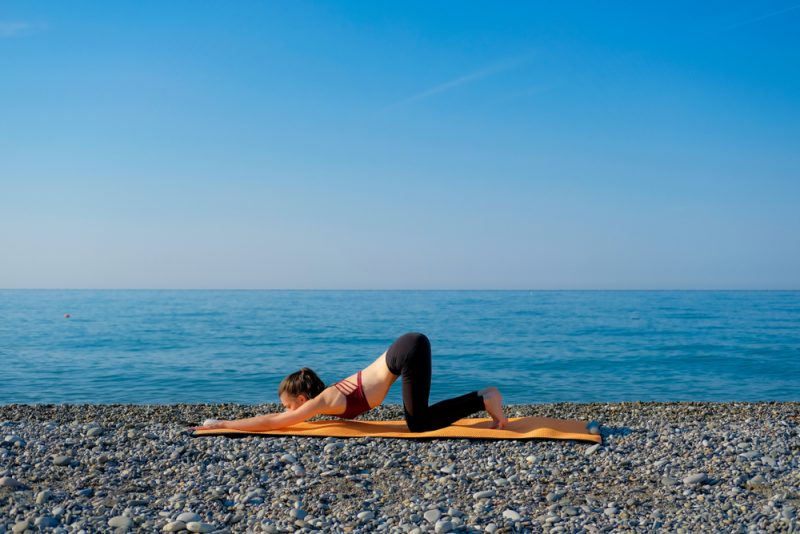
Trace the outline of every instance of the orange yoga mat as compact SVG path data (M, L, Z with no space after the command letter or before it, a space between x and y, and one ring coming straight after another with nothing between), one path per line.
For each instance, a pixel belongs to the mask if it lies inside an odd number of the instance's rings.
M587 432L587 422L583 421L538 417L510 418L506 428L501 430L491 429L492 419L462 419L447 427L438 430L414 433L410 432L404 421L370 421L330 420L299 423L282 429L256 432L227 429L196 430L194 436L242 435L335 437L342 438L367 437L417 439L439 439L460 438L483 439L529 439L536 438L581 440L602 443L602 436Z

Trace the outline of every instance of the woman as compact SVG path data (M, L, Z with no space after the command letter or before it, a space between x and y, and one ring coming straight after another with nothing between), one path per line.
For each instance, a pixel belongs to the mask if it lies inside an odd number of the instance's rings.
M395 380L402 375L403 401L406 422L411 432L422 432L441 428L481 410L486 410L493 419L492 428L504 428L508 420L503 413L501 393L493 386L428 406L431 377L431 352L429 339L421 333L407 333L400 337L373 363L361 371L327 388L311 369L305 368L286 377L279 386L279 397L286 411L282 413L269 414L245 419L215 422L195 429L234 429L246 431L266 431L290 426L321 414L351 419L382 403Z

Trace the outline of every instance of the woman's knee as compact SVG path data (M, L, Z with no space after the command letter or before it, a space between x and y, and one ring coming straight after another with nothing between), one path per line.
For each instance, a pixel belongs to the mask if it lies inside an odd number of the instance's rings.
M410 432L415 433L424 432L429 430L429 422L427 418L419 417L411 417L407 416L406 419L407 426Z
M399 337L397 341L402 343L412 345L410 346L425 345L430 346L430 342L428 338L425 334L418 332L408 332Z
M418 332L409 332L400 337L404 346L408 347L408 353L415 353L430 354L431 348L430 342L427 336Z

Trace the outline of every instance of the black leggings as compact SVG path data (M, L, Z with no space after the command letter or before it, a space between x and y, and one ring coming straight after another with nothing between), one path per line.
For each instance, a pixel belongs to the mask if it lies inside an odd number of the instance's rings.
M482 397L476 391L428 406L431 380L431 349L429 340L424 334L412 332L402 335L388 348L386 362L391 373L402 376L402 389L405 417L410 432L420 432L438 429L448 426L457 420L485 409Z

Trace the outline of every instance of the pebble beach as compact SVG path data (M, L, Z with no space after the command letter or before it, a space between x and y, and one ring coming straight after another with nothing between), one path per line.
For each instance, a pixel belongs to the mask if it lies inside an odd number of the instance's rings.
M34 532L286 532L307 531L416 533L421 532L710 532L797 532L800 503L800 402L776 403L640 403L513 405L506 408L509 417L530 415L600 421L604 444L554 440L513 441L352 439L279 437L192 437L188 428L208 418L239 418L279 410L279 405L0 405L0 534ZM359 419L402 419L399 405L377 407Z

